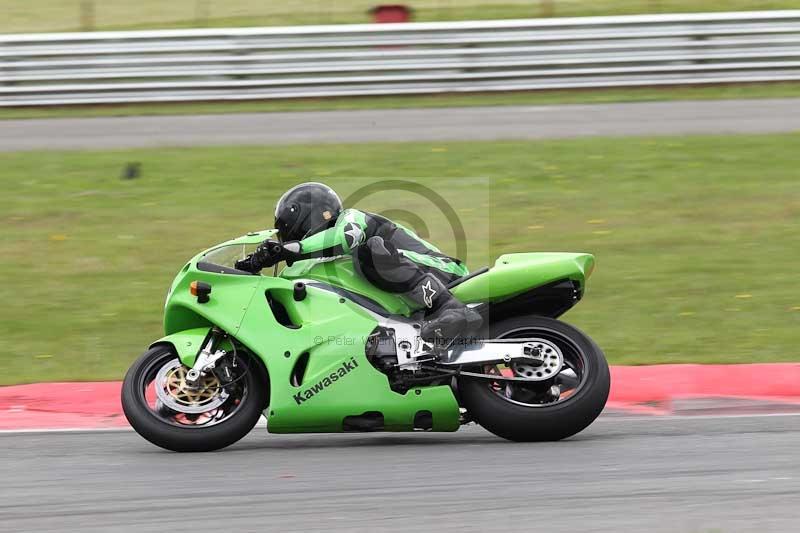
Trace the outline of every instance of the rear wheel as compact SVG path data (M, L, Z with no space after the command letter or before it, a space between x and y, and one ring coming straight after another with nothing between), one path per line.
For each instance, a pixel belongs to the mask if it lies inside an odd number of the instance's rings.
M535 366L513 363L499 365L493 364L470 370L484 374L520 377L537 381L516 382L460 377L458 384L464 406L478 423L496 435L515 441L546 441L559 440L576 434L593 422L604 408L610 390L610 378L608 366L602 351L590 338L573 326L547 317L523 316L504 319L489 325L486 338L518 338L533 339L545 354L545 365Z
M268 401L266 376L260 365L245 355L232 354L228 368L234 375L224 383L212 371L201 378L197 387L191 388L186 385L186 374L189 369L183 365L171 346L156 346L143 354L129 369L122 386L122 404L125 415L132 427L143 437L152 443L169 450L184 452L213 451L228 446L243 438L255 425Z

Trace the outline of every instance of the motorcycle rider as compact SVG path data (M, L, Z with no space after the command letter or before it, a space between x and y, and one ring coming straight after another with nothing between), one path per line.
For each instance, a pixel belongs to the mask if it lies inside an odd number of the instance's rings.
M255 273L284 260L290 265L296 261L314 258L328 258L350 254L357 271L376 287L389 292L401 294L426 310L420 332L422 338L430 342L448 344L461 333L478 328L482 320L480 314L469 308L454 297L447 288L448 283L468 274L468 270L458 259L447 256L410 230L379 215L352 209L343 210L341 200L331 188L321 183L310 182L296 185L281 196L275 209L275 227L279 230L280 241L267 239L250 255L236 264L237 269Z

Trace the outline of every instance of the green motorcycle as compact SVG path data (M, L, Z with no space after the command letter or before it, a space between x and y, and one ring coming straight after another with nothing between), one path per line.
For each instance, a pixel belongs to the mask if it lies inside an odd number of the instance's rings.
M566 438L586 428L603 410L610 388L609 370L601 349L580 330L556 319L580 300L595 263L592 255L572 253L521 253L500 256L492 268L483 268L450 284L452 294L481 313L485 321L480 332L466 333L446 347L430 345L418 336L422 312L400 296L377 289L358 275L349 256L301 261L269 275L252 275L233 266L264 240L276 236L273 229L227 241L197 255L180 270L168 292L164 318L165 337L153 343L128 371L122 387L122 403L127 420L142 437L159 446L174 451L211 451L231 445L251 431L263 413L270 433L401 431L454 431L473 420L499 437L517 441L548 441Z

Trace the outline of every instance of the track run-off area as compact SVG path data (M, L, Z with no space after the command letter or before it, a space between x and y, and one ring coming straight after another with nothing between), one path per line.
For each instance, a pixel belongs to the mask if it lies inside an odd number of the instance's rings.
M37 531L432 531L532 531L763 532L796 530L800 521L800 413L725 416L621 416L608 413L574 438L555 443L520 444L504 441L473 425L452 434L269 435L262 426L231 448L211 454L174 454L156 448L129 430L0 432L0 532ZM192 116L0 120L0 151L41 150L94 150L170 146L238 145L566 138L596 136L770 133L800 131L800 99L645 103L308 112Z
M331 111L307 112L248 113L219 115L0 120L0 151L106 149L171 146L238 145L426 141L476 141L574 138L588 136L618 136L759 133L782 133L800 130L800 99L754 99L747 100L691 101L597 104Z
M752 416L642 417L601 416L589 429L570 439L554 443L523 444L504 441L473 425L452 434L269 435L260 427L238 444L213 454L176 454L157 449L131 431L0 433L2 493L0 500L0 531L170 531L200 528L207 531L474 531L497 530L694 532L699 531L793 531L798 521L800 414Z

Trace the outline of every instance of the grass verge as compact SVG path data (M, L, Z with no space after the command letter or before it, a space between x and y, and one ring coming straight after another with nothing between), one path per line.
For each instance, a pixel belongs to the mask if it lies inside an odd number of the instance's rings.
M693 100L780 98L800 97L800 83L793 82L766 84L744 84L696 87L644 88L518 92L371 97L360 97L216 103L212 102L187 103L139 104L96 106L80 106L29 108L0 108L0 119L64 118L155 115L180 115L343 110L407 108L460 107L514 105L544 105Z
M586 299L564 317L596 338L614 364L635 364L675 362L726 363L798 360L797 333L800 329L800 296L794 288L800 252L800 134L790 135L590 139L564 141L162 149L96 152L0 153L0 185L6 192L2 214L0 318L6 338L0 384L37 381L119 379L130 362L159 334L164 293L176 270L198 250L251 229L268 226L272 204L282 191L299 180L321 179L347 194L370 177L419 177L439 190L454 204L471 238L470 251L486 247L490 258L513 251L590 251L599 259ZM121 181L121 167L132 160L141 163L141 178ZM431 239L454 251L440 225L431 225ZM488 260L470 252L469 265L475 269ZM389 204L371 200L360 206L377 211ZM485 180L476 188L473 177Z

